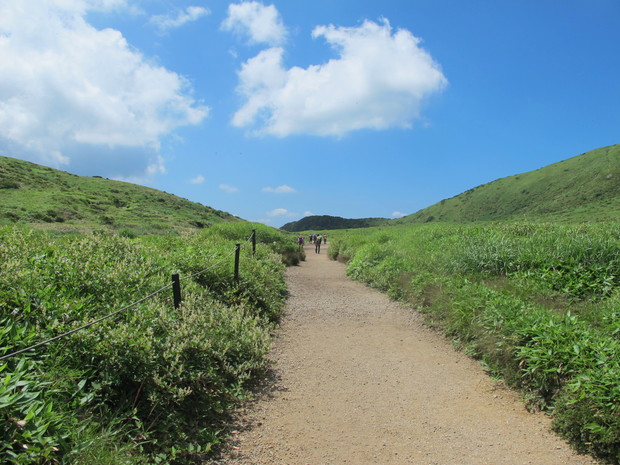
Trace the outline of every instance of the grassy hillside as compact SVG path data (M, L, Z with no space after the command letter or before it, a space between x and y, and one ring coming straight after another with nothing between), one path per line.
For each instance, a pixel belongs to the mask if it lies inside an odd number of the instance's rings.
M439 221L461 223L465 222L513 219L541 219L547 221L578 222L585 221L602 221L620 218L620 144L591 151L558 163L533 171L500 179L474 188L452 198L447 199L411 215L393 222L400 224Z
M199 229L210 225L239 219L229 214L164 192L138 185L95 177L82 177L24 161L0 156L0 224L27 224L59 229L90 229L97 228L116 229L127 228L140 232L163 232L175 230Z
M287 223L279 229L291 232L295 232L319 230L330 230L347 229L364 228L387 225L390 220L381 218L348 219L334 216L323 215L321 216L308 216L298 221Z

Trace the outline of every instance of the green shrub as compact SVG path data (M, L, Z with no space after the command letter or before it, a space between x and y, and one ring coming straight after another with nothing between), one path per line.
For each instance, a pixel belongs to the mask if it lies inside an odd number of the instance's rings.
M136 237L137 237L137 233L133 230L128 228L124 228L118 231L118 235L121 237L132 239Z
M595 455L610 463L620 463L620 414L619 410L620 388L620 369L617 349L610 353L605 347L602 352L596 354L598 358L594 368L586 370L575 376L562 395L556 402L553 426L556 431L568 440L581 452Z
M233 257L237 238L248 230L235 225L185 236L141 236L130 239L113 235L63 236L6 228L0 230L0 314L9 316L0 323L0 356L100 319L150 294L150 298L102 322L29 353L11 358L0 373L3 421L8 425L0 439L0 451L13 463L52 463L87 459L88 448L101 450L102 463L194 463L205 456L221 440L224 416L235 402L247 396L247 383L265 368L270 332L282 309L286 292L280 252L289 249L289 236L269 231L268 239L259 240L254 255L249 243L242 241L240 280L233 280ZM173 272L181 274L183 302L178 310L173 309L171 290L167 288Z
M71 426L57 409L52 399L54 393L50 386L50 382L45 380L43 374L43 363L30 360L24 357L4 361L0 366L0 416L3 426L0 430L0 454L3 458L3 462L12 464L51 463L62 453L67 451L66 440L70 435ZM26 346L34 340L37 331L31 326L17 326L7 318L0 322L0 340L3 346L0 350L0 356L6 353L4 346L9 339L15 341L17 346Z
M0 189L18 189L20 188L20 184L18 182L7 180L0 180Z

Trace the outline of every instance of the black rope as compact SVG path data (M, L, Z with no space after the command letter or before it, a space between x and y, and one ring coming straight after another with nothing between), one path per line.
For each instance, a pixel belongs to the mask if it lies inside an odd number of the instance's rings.
M152 293L112 313L74 329L44 341L17 351L1 356L0 357L0 361L5 360L12 357L48 344L82 330L115 316L139 304L171 287L172 283L167 285ZM205 269L180 279L180 281L196 277L218 266L235 254L236 250L236 246L232 253L224 257L219 261ZM247 243L251 241L254 234L254 231L245 242Z
M84 325L59 335L44 341L20 350L0 357L0 360L4 360L14 356L34 349L48 344L52 342L87 328L112 317L137 305L169 288L173 284L169 284L139 300L103 317L88 323Z
M223 258L214 264L203 270L199 271L180 279L179 281L183 281L187 279L193 278L199 275L203 274L212 269L218 266L228 259L232 256L234 255L235 251L233 251L233 252Z

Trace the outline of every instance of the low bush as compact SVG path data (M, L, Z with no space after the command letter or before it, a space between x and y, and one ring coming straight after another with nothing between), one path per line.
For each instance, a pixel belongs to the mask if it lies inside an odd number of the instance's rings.
M7 228L0 229L0 315L0 356L73 330L127 308L112 317L34 350L0 361L0 389L1 421L6 426L0 434L0 453L4 463L195 463L222 439L225 417L235 402L248 396L247 383L265 368L270 332L282 309L286 293L281 253L296 248L288 236L262 226L233 224L184 236L135 236L102 234L65 236ZM182 304L174 310L169 283L174 272L182 278ZM242 243L239 280L233 278L235 243ZM258 230L258 242L255 253L247 240L253 228ZM101 459L92 460L92 450L97 450Z

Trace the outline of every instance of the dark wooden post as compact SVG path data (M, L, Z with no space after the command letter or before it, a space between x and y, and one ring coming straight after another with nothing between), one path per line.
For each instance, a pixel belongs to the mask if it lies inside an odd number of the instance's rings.
M240 250L241 244L237 242L235 249L235 254L234 275L234 279L237 283L239 279L239 270Z
M181 290L180 283L179 274L172 274L172 286L173 294L174 308L177 309L179 308L181 301Z

